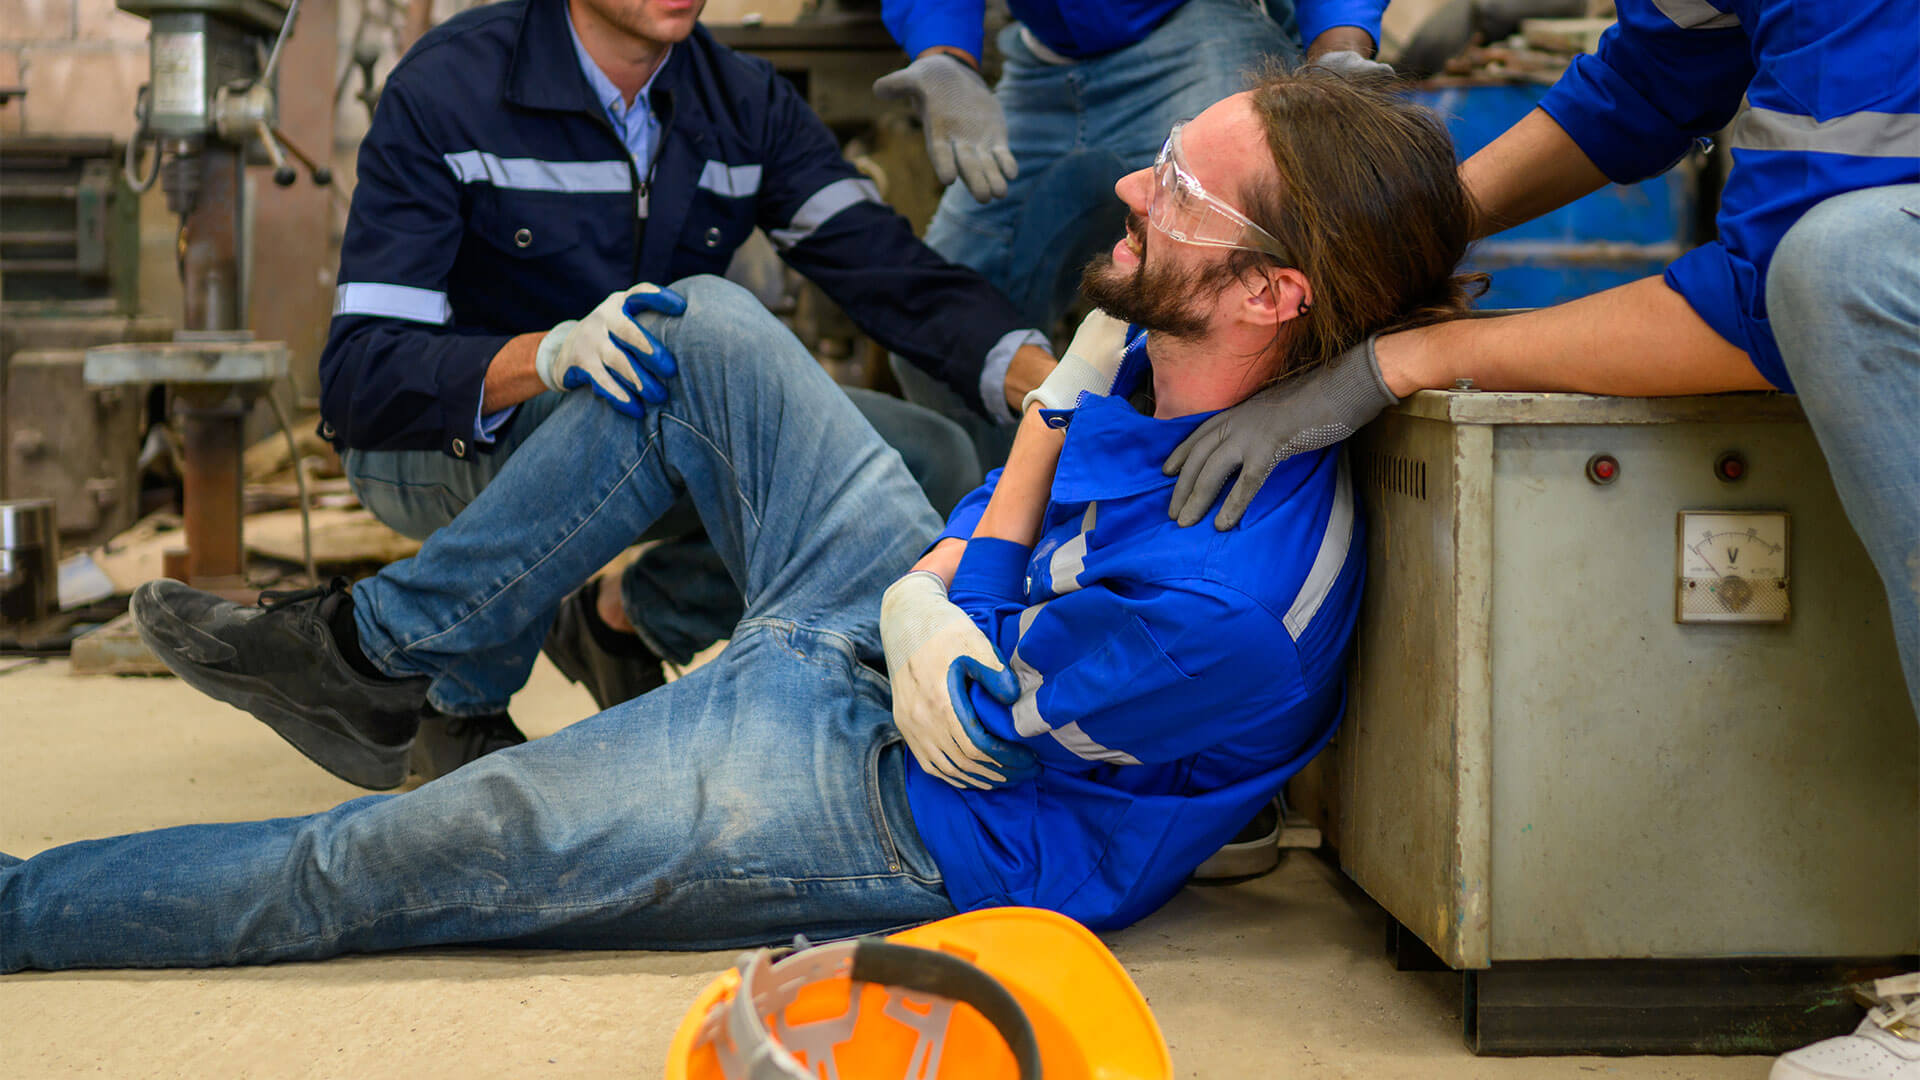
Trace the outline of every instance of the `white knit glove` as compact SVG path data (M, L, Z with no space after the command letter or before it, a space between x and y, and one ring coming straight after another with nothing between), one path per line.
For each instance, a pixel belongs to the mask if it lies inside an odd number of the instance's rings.
M1036 403L1050 411L1076 408L1084 395L1105 396L1110 394L1124 356L1127 323L1095 308L1081 323L1061 360L1040 386L1029 392L1022 401L1022 412Z

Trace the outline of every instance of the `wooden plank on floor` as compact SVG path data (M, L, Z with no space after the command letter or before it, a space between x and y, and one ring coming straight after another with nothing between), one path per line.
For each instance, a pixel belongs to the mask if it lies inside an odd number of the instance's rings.
M74 640L71 652L71 670L74 675L169 675L165 666L146 648L133 624L131 614L121 616Z

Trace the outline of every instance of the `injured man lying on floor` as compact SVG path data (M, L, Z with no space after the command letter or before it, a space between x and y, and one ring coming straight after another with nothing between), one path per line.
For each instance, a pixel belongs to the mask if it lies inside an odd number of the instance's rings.
M1458 314L1470 213L1443 125L1380 87L1313 72L1268 77L1173 130L1156 165L1119 181L1128 231L1086 274L1085 293L1098 308L1048 382L1029 396L1011 459L942 523L904 466L791 334L742 289L708 276L672 283L685 311L635 315L681 365L670 400L637 420L575 390L470 506L411 558L369 579L241 607L168 581L143 586L133 608L146 640L188 683L255 714L308 756L343 777L391 773L423 705L479 713L528 675L555 607L683 496L694 504L745 597L746 613L720 656L679 679L550 736L497 752L406 793L362 797L309 817L180 827L65 845L24 860L0 855L0 970L246 964L461 942L544 948L708 949L865 934L999 904L1050 907L1099 929L1123 926L1155 910L1329 739L1343 708L1343 667L1362 589L1364 540L1335 429L1278 466L1235 530L1178 527L1163 462L1205 418L1294 371L1325 363L1384 328Z

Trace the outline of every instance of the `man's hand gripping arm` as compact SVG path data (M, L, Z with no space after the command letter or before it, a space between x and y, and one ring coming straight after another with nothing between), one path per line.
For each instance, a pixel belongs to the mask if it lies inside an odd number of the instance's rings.
M1002 704L1012 706L1021 692L1017 681L987 635L947 595L967 542L949 538L932 547L911 572L888 588L882 602L881 631L892 684L895 721L921 768L953 785L982 788L1032 775L1038 767L1031 750L995 736L981 725L971 705L970 682L977 682ZM1125 325L1097 310L1081 326L1064 360L1040 387L1025 397L1027 407L1009 457L973 535L977 539L998 539L1030 547L1038 540L1065 434L1046 425L1037 407L1071 407L1086 394L1104 395L1110 391L1124 344Z

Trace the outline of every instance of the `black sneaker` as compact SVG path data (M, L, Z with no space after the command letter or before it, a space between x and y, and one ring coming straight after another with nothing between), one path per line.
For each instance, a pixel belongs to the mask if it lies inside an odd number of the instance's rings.
M608 627L598 614L596 602L600 579L591 580L564 599L542 649L571 682L584 684L602 712L665 684L660 659L635 635L617 632Z
M207 695L251 713L314 762L349 783L376 790L396 788L406 779L408 756L430 681L424 678L395 679L378 674L361 654L351 619L352 599L345 580L337 577L328 585L296 592L263 592L259 606L243 606L168 579L148 582L134 591L129 608L144 643L174 674Z
M410 771L425 780L432 780L452 772L466 764L490 753L526 742L527 738L505 712L483 716L465 717L446 714L428 706L421 716L410 754Z

